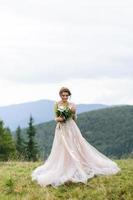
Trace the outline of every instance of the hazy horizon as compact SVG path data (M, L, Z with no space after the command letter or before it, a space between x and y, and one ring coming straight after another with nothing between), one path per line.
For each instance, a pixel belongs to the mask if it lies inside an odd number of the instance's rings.
M54 102L58 99L37 99L39 100L28 101L17 103L15 103L4 105L1 106L0 104L0 107L4 107L17 105L30 103L34 103L40 101L54 101ZM115 105L133 105L133 104L106 104L95 102L96 103L91 102L93 103L82 102L78 102L78 103L74 101L70 100L67 101L73 102L77 104L100 104L112 106L110 105L114 106Z

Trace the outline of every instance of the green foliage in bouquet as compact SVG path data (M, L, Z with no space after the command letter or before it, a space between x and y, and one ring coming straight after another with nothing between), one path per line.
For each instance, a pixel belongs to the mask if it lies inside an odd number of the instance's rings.
M71 109L67 106L65 107L61 107L57 108L56 113L59 118L59 116L63 118L64 118L65 121L71 117L72 117L72 113Z

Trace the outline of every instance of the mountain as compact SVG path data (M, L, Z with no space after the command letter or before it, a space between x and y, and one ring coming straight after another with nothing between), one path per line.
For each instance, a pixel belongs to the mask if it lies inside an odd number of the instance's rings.
M39 100L37 101L19 104L17 104L6 106L0 107L0 118L4 121L5 125L10 127L12 131L16 129L18 125L19 125L24 128L25 126L26 128L29 120L30 113L33 117L36 124L49 121L54 119L54 115L53 111L54 101L50 100ZM81 113L85 111L94 110L106 107L108 107L107 105L99 104L77 104L77 113Z
M128 156L129 154L133 154L133 106L127 105L125 106L118 106L100 109L98 110L86 112L79 114L78 115L77 122L76 122L81 131L82 135L86 138L87 141L103 153L108 156L119 158L123 156ZM51 121L39 124L35 126L37 132L37 136L36 139L40 148L41 155L42 159L46 159L49 154L50 153L54 137L56 122L53 120ZM26 138L25 134L26 130L27 129L23 129L22 131L22 135Z

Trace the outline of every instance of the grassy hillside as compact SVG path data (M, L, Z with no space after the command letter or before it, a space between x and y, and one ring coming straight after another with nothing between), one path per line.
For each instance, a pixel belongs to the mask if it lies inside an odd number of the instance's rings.
M105 176L98 176L88 180L87 185L85 185L82 183L75 183L69 182L65 184L60 186L56 189L51 186L50 185L44 188L38 185L35 181L31 181L31 177L30 176L33 169L43 163L39 162L34 163L30 162L0 162L0 200L78 200L76 199L83 200L133 200L133 189L132 191L133 185L133 159L128 159L126 160L116 160L119 166L121 167L122 171L115 175Z
M86 139L86 140L102 152L108 156L113 157L120 158L133 153L133 106L117 106L115 107L111 107L83 113L78 115L78 117L77 124L80 129L82 134ZM56 125L55 121L51 121L49 122L40 124L36 126L37 135L37 139L40 149L42 158L46 158L49 154L51 149L54 136L55 127ZM25 135L25 130L23 130L23 135Z

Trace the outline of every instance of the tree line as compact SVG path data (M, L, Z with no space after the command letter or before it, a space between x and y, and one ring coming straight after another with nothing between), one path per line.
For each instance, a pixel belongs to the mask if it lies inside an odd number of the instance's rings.
M0 120L0 161L6 161L14 159L17 160L36 161L39 159L39 149L37 144L35 140L36 132L36 130L34 124L34 120L31 114L29 120L28 124L28 128L26 130L27 139L24 139L21 132L21 127L19 126L17 127L15 137L12 136L11 131L9 127L5 127L4 124L3 120Z

